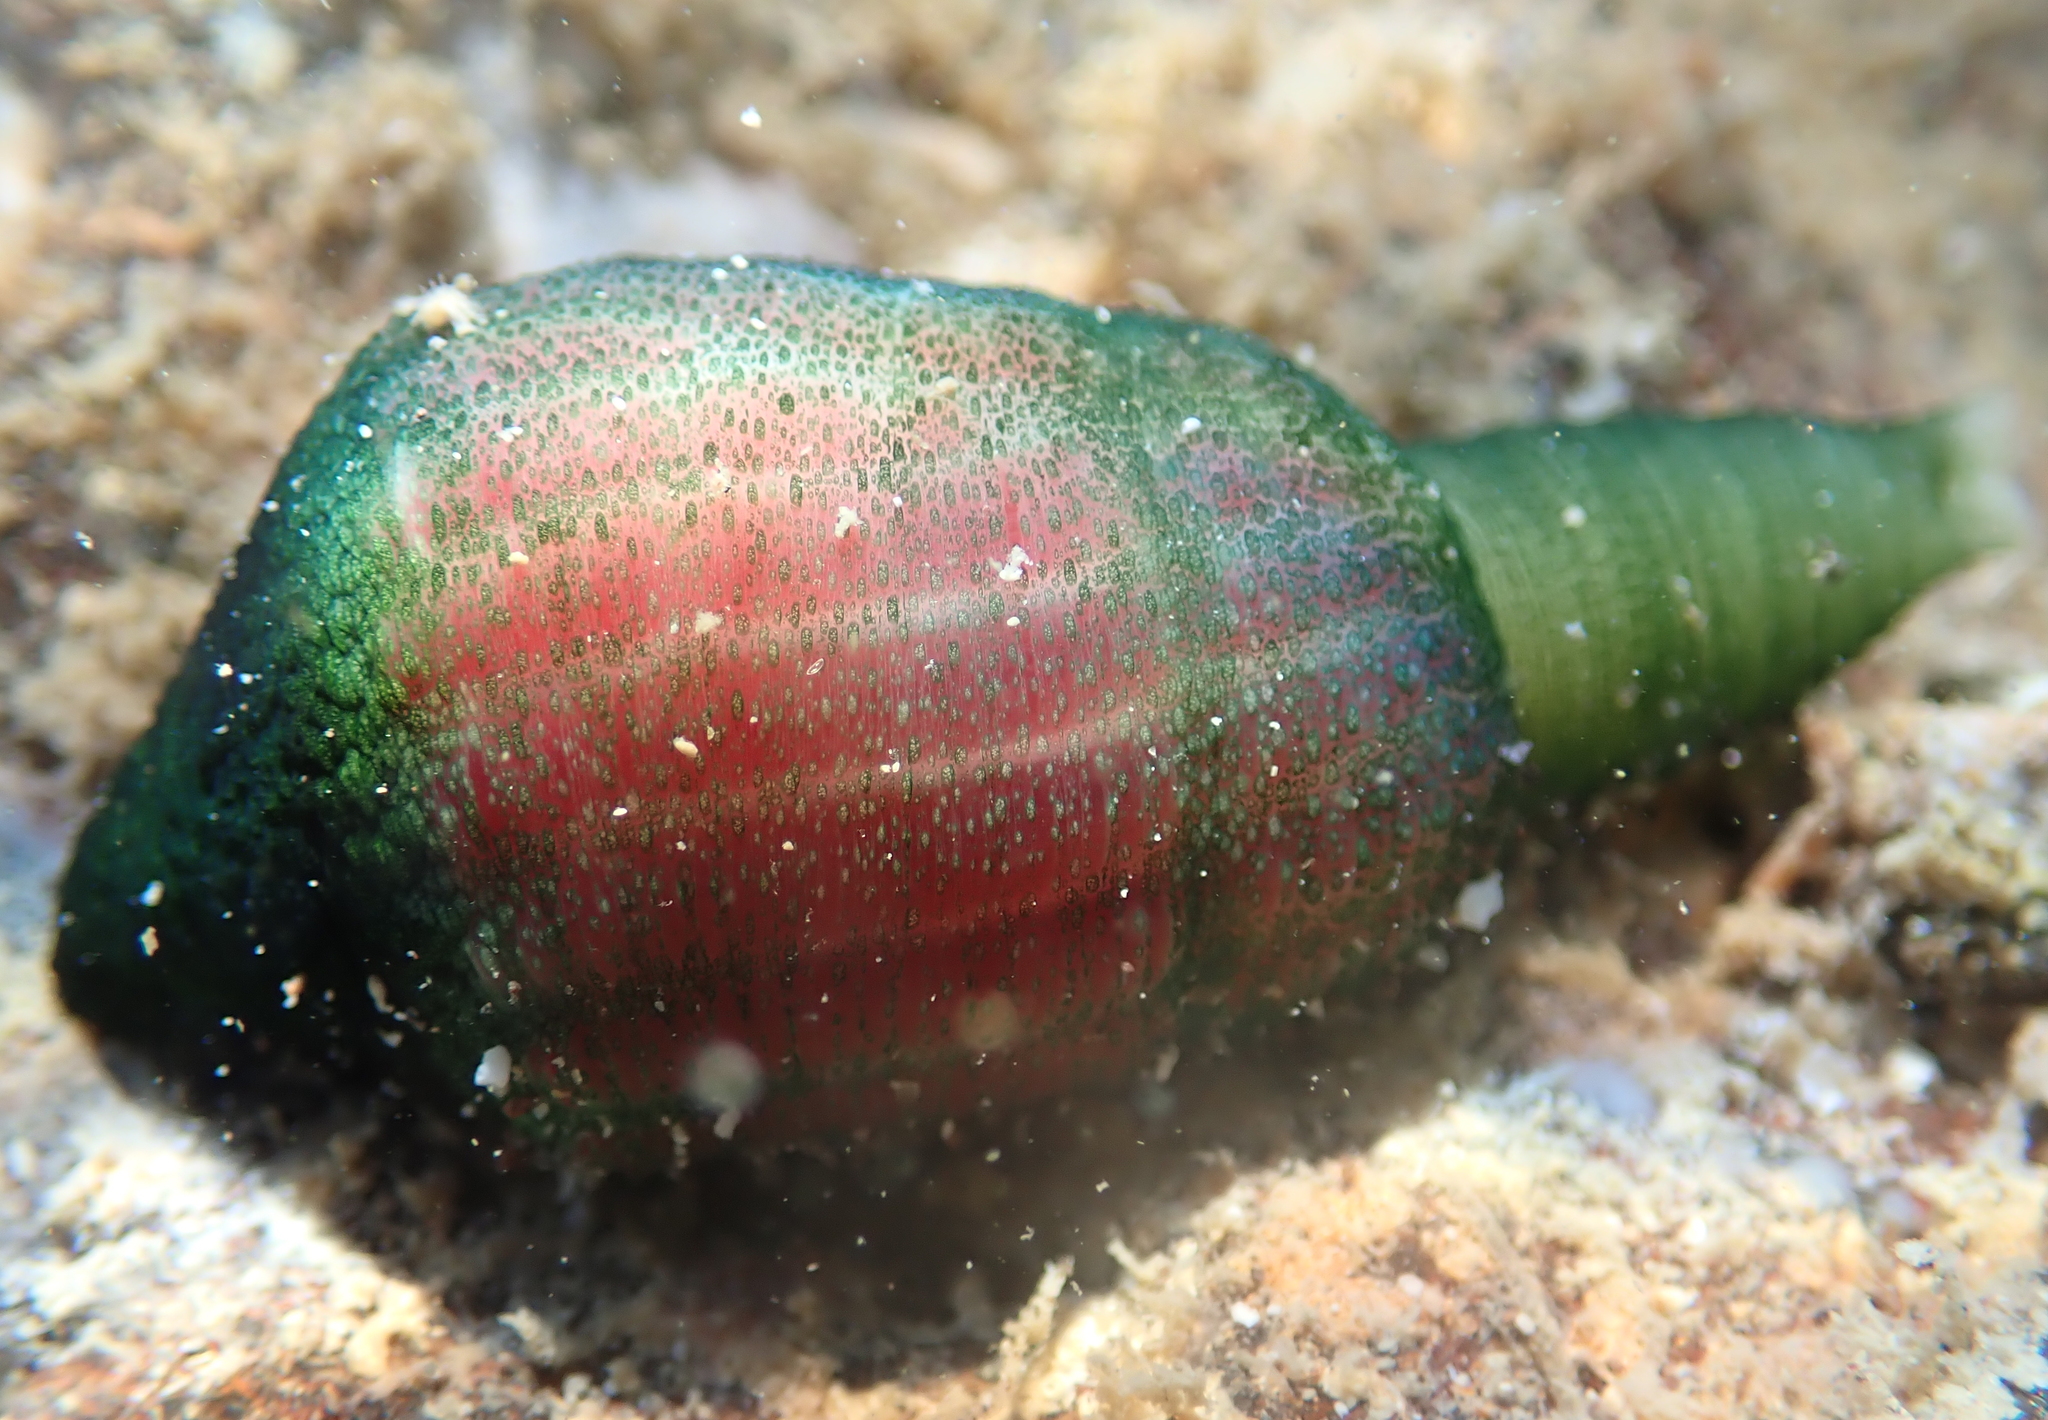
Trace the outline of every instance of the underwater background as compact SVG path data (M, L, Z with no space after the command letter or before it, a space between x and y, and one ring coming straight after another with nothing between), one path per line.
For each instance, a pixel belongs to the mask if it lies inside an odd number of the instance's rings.
M1964 573L1783 725L1656 791L1629 789L1529 831L1497 920L1387 999L1304 1003L1299 1032L1257 1055L1181 1061L1139 1097L1079 1100L1029 1121L965 1120L924 1158L871 1166L798 1156L655 1182L478 1172L396 1095L191 1098L89 1042L57 1009L46 972L51 883L96 784L150 717L290 435L394 301L462 271L487 279L617 251L800 256L1186 314L1253 329L1407 438L1645 408L1899 416L1992 389L2011 395L2017 461L2041 490L2048 409L2048 12L2025 0L1420 3L766 3L0 0L0 1404L9 1414L1038 1416L2037 1415L2048 1409L2048 1254L2048 583L2036 552Z

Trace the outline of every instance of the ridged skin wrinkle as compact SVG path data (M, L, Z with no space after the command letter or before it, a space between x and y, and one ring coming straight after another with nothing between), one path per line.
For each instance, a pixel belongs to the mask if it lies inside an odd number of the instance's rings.
M87 834L67 884L58 969L73 1007L115 1033L190 1034L194 1059L229 1058L290 1037L464 1097L483 1052L503 1044L514 1064L503 1107L538 1137L628 1156L667 1148L668 1128L746 1105L742 1129L761 1139L927 1117L1130 1078L1190 1015L1297 1003L1353 966L1378 966L1492 858L1501 746L1515 739L1497 646L1435 493L1344 400L1249 336L1145 315L793 265L610 261L478 292L488 324L452 339L395 321L362 352L296 444L190 661ZM703 1064L738 1043L764 1090L707 1088Z

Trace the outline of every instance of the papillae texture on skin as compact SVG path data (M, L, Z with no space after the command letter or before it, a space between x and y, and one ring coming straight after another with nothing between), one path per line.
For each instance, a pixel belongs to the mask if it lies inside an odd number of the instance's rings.
M463 1097L473 1077L538 1137L647 1158L706 1116L764 1139L1025 1100L1141 1067L1187 1015L1311 997L1352 965L1380 964L1492 856L1501 749L1516 739L1497 645L1437 495L1344 400L1252 338L1145 315L792 265L625 261L578 267L478 292L481 325L394 322L363 351L293 446L188 663L81 843L66 889L57 967L69 1003L106 1031L226 1072L286 1043Z

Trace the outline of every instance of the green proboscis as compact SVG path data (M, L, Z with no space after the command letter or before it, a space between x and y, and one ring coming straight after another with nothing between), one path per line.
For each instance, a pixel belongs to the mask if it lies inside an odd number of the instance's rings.
M1549 791L1581 793L1614 775L1656 767L1675 753L1784 709L1880 631L1922 587L1977 555L2020 540L2031 517L2008 472L2001 405L1986 400L1906 423L1850 427L1793 416L1745 416L1708 420L1632 415L1596 425L1504 429L1466 442L1417 444L1404 451L1419 473L1439 484L1504 648L1517 718Z

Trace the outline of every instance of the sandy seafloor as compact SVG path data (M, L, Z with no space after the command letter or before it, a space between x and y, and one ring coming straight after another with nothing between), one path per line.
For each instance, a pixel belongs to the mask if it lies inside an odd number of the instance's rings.
M1031 3L1027 0L587 0L506 7L427 0L0 0L0 1167L0 1405L17 1415L234 1415L1333 1416L2048 1416L2048 624L2048 566L2022 553L1958 579L1799 714L1661 793L1632 792L1530 831L1496 923L1376 1002L1321 1002L1264 1049L1184 1060L1164 1087L963 1126L916 1158L701 1168L655 1184L494 1173L391 1095L180 1107L136 1060L103 1060L55 1007L44 967L50 881L97 776L143 726L278 453L349 349L405 294L460 270L488 277L617 249L807 255L1188 312L1253 328L1322 372L1403 437L1644 407L1899 414L1990 388L2011 392L2017 465L2038 491L2048 465L2048 11L2036 0L1436 0L1432 3Z

